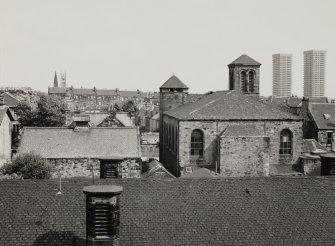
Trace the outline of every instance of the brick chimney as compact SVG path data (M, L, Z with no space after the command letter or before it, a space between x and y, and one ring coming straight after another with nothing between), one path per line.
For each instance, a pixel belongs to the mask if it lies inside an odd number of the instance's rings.
M106 185L94 185L90 186L83 187L83 191L86 196L86 246L119 246L119 237L120 215L120 200L119 196L123 190L122 186Z

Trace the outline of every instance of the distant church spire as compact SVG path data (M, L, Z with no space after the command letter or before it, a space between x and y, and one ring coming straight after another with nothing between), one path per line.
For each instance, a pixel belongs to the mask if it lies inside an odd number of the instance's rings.
M54 87L58 87L58 80L56 71L55 70L54 83Z

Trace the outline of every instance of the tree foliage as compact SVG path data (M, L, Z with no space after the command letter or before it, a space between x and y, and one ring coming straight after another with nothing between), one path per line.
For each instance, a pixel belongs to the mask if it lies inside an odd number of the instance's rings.
M22 178L27 179L46 179L51 178L52 168L47 164L45 159L43 159L40 155L32 153L27 153L29 154L23 154L19 155L10 163L6 164L1 168L1 172L5 175L9 175L13 174L22 175Z
M138 114L139 110L136 105L134 101L132 100L128 100L123 104L122 109L123 112L128 112L130 115L135 116Z
M16 113L19 117L19 121L21 124L21 126L50 127L59 127L64 125L66 117L65 116L65 111L67 106L65 102L60 100L57 100L49 96L41 95L38 100L36 108L34 109L26 102L21 102L17 105L16 109Z

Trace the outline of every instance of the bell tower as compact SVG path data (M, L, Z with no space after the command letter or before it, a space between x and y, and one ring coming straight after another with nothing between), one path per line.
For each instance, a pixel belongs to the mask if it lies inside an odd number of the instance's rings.
M238 58L228 65L229 69L229 90L235 90L243 94L250 94L259 95L260 70L261 64L250 57L244 54Z
M61 87L64 87L65 89L66 85L66 73L60 73L61 79Z
M180 106L181 105L185 104L187 102L188 92L188 88L177 76L173 75L160 87L160 93L159 124L159 139L160 149L159 147L160 154L160 158L162 158L162 145L161 147L162 141L162 133L163 118L162 116L164 112L171 110Z

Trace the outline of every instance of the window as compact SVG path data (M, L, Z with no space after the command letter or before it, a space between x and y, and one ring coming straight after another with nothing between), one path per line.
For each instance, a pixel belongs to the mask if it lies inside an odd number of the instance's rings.
M280 153L281 155L285 155L292 154L292 134L290 130L286 129L283 129L280 135Z
M332 146L332 136L333 132L327 132L327 145L325 146L330 147Z
M247 92L248 88L247 87L247 78L246 73L247 72L243 71L241 73L241 82L242 92Z
M193 130L192 134L191 135L191 155L194 156L203 156L203 132L200 130Z
M248 92L254 92L254 76L255 78L254 73L255 72L251 71L249 73L249 79L248 88Z

